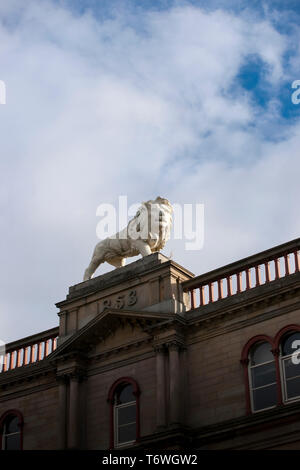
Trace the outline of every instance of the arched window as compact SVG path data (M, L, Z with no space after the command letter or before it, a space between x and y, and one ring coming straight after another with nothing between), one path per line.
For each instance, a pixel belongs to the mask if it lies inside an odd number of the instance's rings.
M110 402L111 410L111 427L110 446L111 448L125 446L135 443L139 437L139 398L140 392L137 384L132 378L122 378L113 384L110 390L108 400Z
M250 339L244 347L242 353L241 362L244 368L244 375L246 391L246 410L247 414L254 412L260 411L294 401L300 400L300 325L294 324L283 327L273 338L266 335L259 335Z
M20 412L13 410L5 413L2 417L0 421L1 447L2 450L22 450L22 438L23 418Z
M281 379L284 403L300 398L300 356L299 352L300 346L300 331L286 333L281 339L280 344L280 361Z
M271 350L272 346L269 342L260 342L253 345L250 350L248 366L251 403L252 411L258 411L276 406L277 402L277 383L275 359Z
M133 388L131 384L124 384L124 385L119 387L119 388L115 394L114 401L114 437L115 445L121 445L130 443L135 442L136 438L136 399L133 393Z

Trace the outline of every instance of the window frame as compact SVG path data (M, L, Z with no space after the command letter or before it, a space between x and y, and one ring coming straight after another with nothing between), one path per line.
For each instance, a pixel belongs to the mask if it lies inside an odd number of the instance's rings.
M270 360L259 364L253 365L251 365L250 358L252 350L252 349L261 344L266 343L266 341L258 341L252 345L249 349L249 354L248 352L249 358L248 370L249 380L249 387L250 395L251 409L252 413L256 413L274 408L278 405L277 404L264 408L257 410L254 409L254 400L253 391L256 390L268 387L275 384L278 388L277 377L276 378L275 382L273 382L269 384L258 387L254 387L253 385L252 376L252 370L258 367L268 364L274 363L275 371L276 374L276 360L273 353L273 360Z
M107 400L109 404L110 408L110 449L127 447L133 445L139 441L140 437L140 394L141 392L138 383L131 377L121 377L112 384L109 391ZM115 395L120 386L132 385L133 389L133 393L136 399L135 401L130 402L121 405L128 406L135 403L136 407L136 439L125 443L117 444L117 437L116 420L115 411L116 407L114 403ZM118 407L122 406L117 404L117 408Z
M117 405L114 404L114 438L115 448L118 448L132 444L136 442L136 439L120 443L119 442L119 435L118 437L119 431L119 427L118 420L119 416L118 414L118 410L124 408L134 405L136 409L136 401L137 400ZM125 426L131 424L135 424L136 426L136 419L135 417L135 421L131 423L125 423L127 424L122 426Z
M300 331L300 325L296 324L290 324L280 329L277 333L274 338L264 334L255 336L248 340L248 341L243 348L240 361L243 367L246 399L246 415L249 415L261 412L281 406L300 401L300 396L287 400L285 372L282 365L283 359L287 359L288 356L282 356L282 350L281 345L282 341L287 334L292 334ZM274 356L276 371L277 395L277 403L276 405L258 410L254 410L253 402L252 385L252 379L250 375L250 363L249 359L250 351L254 346L261 342L266 342L270 343L272 352Z
M8 435L17 434L21 435L20 436L20 449L18 450L23 450L23 429L24 421L22 413L18 410L14 409L6 411L1 417L0 420L0 450L8 450L4 448L5 444L5 438L7 434L5 434L5 430L6 422L9 418L14 417L18 418L18 425L19 429L18 433L12 433Z
M279 365L281 374L281 385L283 394L283 404L293 403L299 401L300 401L300 393L297 397L288 398L287 389L287 381L285 369L284 364L284 362L292 357L293 353L283 356L282 342L286 339L284 338L295 333L300 333L300 331L292 330L289 331L281 335L280 339L279 348L280 353L279 356ZM300 375L299 375L295 377L300 377Z
M260 343L267 342L271 345L271 349L272 353L274 345L273 340L270 336L266 335L258 335L248 340L243 349L240 361L243 367L244 373L244 379L246 398L246 415L257 413L264 411L266 409L258 410L254 411L251 384L252 384L249 369L250 362L249 358L251 349ZM278 379L278 369L276 360L275 359L276 375L276 382ZM281 393L280 392L277 385L277 394ZM275 408L273 406L268 409Z

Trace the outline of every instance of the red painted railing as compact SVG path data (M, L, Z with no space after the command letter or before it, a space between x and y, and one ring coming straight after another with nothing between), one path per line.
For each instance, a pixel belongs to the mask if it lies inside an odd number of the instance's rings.
M55 350L57 346L58 328L54 328L14 342L6 345L5 350L0 358L0 373L14 369L40 361L46 358L49 354Z
M190 293L190 302L191 310L200 307L260 286L290 275L299 272L300 266L299 252L300 248L300 238L257 254L243 259L239 261L199 276L182 283L183 291Z

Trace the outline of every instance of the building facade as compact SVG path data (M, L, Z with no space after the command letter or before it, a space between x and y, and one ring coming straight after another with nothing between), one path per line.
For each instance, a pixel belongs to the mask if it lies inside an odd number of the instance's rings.
M196 277L186 269L159 253L155 253L121 268L71 287L65 300L58 303L59 327L8 344L0 376L0 445L2 449L159 449L300 449L300 295L299 249L300 238Z

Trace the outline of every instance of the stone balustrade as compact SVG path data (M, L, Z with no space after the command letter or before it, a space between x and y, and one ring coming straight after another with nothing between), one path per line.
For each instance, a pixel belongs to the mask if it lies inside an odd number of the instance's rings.
M42 360L57 348L58 327L57 327L8 344L7 343L0 359L0 373L6 372L17 368L35 363Z
M230 264L202 275L193 278L182 283L183 291L190 293L190 310L227 298L272 282L295 273L299 272L300 260L299 261L300 238L294 240Z

